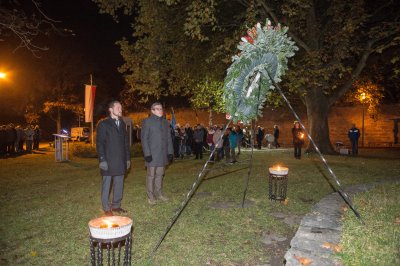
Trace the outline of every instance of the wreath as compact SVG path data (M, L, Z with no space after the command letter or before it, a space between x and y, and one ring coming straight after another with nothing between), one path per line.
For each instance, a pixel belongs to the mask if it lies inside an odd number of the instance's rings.
M271 21L267 19L264 27L259 23L247 31L247 36L241 38L242 42L236 47L242 52L232 57L232 63L227 71L227 75L224 82L224 97L226 112L231 115L234 122L241 121L247 124L253 119L262 115L261 111L267 96L274 88L269 76L277 83L281 81L280 77L285 74L288 67L288 58L294 56L294 52L298 50L291 38L287 36L288 27L283 27L279 24L275 27L271 25Z

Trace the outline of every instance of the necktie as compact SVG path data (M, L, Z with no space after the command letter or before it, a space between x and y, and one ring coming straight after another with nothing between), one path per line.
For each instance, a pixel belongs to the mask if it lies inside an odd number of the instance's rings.
M119 129L119 122L121 121L117 120L116 119L116 124Z

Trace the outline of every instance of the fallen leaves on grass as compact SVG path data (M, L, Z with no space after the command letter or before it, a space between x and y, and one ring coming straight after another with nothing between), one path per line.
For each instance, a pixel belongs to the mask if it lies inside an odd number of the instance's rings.
M323 248L330 249L336 252L340 252L342 250L342 246L327 242L325 242L322 246Z
M395 220L395 224L398 224L399 226L400 222L400 217L396 217Z
M364 199L361 199L360 198L359 203L361 206L365 206L368 205L368 201Z
M287 198L281 203L286 206L286 204L287 206L289 202L289 198Z
M294 256L296 259L301 265L306 265L304 266L310 265L313 261L311 259L304 257L294 255Z
M33 257L36 257L37 256L37 252L35 251L31 251L30 255Z

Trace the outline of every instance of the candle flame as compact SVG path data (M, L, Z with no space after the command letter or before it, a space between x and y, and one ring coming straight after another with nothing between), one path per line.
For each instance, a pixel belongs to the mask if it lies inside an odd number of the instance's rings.
M107 228L112 227L112 222L108 221L109 220L105 220L103 221L107 224Z
M104 219L100 225L100 228L106 228L119 227L119 225L112 222L108 220Z

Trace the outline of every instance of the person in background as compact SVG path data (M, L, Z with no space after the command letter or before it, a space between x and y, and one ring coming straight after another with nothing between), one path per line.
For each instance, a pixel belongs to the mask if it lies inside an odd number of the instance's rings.
M252 141L251 134L252 130L250 129L243 128L245 129L243 129L244 137L243 139L245 143L245 147L250 147L252 146L252 142L255 142L253 141Z
M238 125L236 129L237 137L237 143L238 151L237 155L240 155L241 151L242 142L244 137L244 133L242 129L241 129L239 125Z
M215 133L215 126L210 126L207 132L207 143L209 151L212 152L214 149L215 145L213 139L213 137ZM213 161L214 161L215 156L215 152L210 160Z
M151 115L143 121L141 133L141 140L145 164L147 168L147 176L146 183L148 203L152 205L156 204L156 200L166 201L170 200L163 194L163 180L166 166L173 162L173 147L169 122L165 118L163 115L163 108L161 104L156 102L151 105Z
M204 130L201 126L199 123L194 131L193 137L194 143L194 147L195 159L202 159L203 155L202 150L203 146L204 134Z
M262 145L262 141L264 137L264 133L262 128L260 127L262 126L258 126L257 129L256 137L257 145L257 149L261 150Z
M358 153L358 142L360 135L360 131L356 126L355 124L352 124L352 126L349 130L348 132L348 136L350 140L352 148L352 153L353 155L357 155Z
M304 142L304 134L302 130L298 121L295 121L294 123L294 127L292 128L292 132L294 148L294 157L297 159L301 159L301 149Z
M40 130L39 125L36 125L34 128L33 145L33 150L38 150L39 148L39 144L41 135L41 131Z
M273 133L274 139L274 144L275 148L279 148L280 146L279 142L278 142L280 131L278 126L276 125L274 125L274 129Z
M140 139L141 129L139 125L135 125L133 128L132 133L132 141L133 143L140 142Z
M235 149L237 146L237 137L236 128L234 127L231 131L230 129L229 139L230 147L231 159L231 163L235 163L237 162L236 157L236 153Z
M185 146L186 151L186 155L189 157L190 157L192 153L193 137L193 133L194 133L192 128L191 128L189 123L188 122L185 126L186 142L185 141L186 148Z
M231 130L230 128L227 128L223 136L223 148L225 156L225 161L226 163L230 163L231 162L230 153L230 144L229 137Z
M178 129L179 139L179 153L180 159L184 159L186 143L187 138L185 129L183 127Z
M19 153L23 151L24 133L24 129L19 125L17 125L15 129L16 129L16 133L17 133L15 141L15 149L17 153Z
M26 129L25 130L25 136L26 152L28 153L32 153L33 142L34 134L34 129L32 125L28 125Z
M178 124L176 124L173 133L173 144L174 156L177 160L179 158L180 150L181 139L180 132L180 125Z
M220 127L216 126L216 128L215 132L213 136L213 140L216 150L214 154L215 158L215 161L218 161L222 159L223 157L223 140L221 139L222 135L222 130Z
M111 101L108 105L109 116L106 118L99 121L96 132L96 148L99 160L99 167L103 178L102 183L101 201L104 212L106 216L114 216L113 212L122 213L126 213L128 212L121 207L121 202L123 197L124 177L130 167L131 163L130 159L129 140L125 124L122 118L122 104L118 101ZM113 198L110 204L110 190L112 186Z
M210 149L209 148L207 142L207 134L208 130L207 129L204 125L205 124L200 124L201 128L203 132L203 136L202 147L203 148L206 150Z

